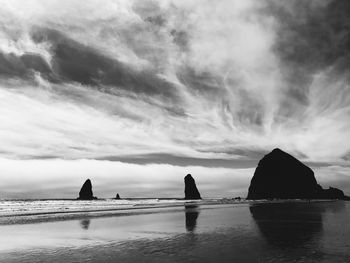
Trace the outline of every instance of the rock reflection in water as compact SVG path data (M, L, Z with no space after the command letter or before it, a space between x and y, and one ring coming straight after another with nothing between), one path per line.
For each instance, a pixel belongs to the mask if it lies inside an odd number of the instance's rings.
M90 219L83 219L80 221L80 225L82 229L87 230L89 229L90 223Z
M323 204L313 203L281 203L277 204L259 204L250 206L250 212L264 238L268 241L269 244L283 248L304 246L318 239L317 237L322 234L323 226L323 220L322 215L325 210Z
M198 205L185 205L185 214L186 230L189 232L193 232L195 229L197 225L197 219L199 215Z

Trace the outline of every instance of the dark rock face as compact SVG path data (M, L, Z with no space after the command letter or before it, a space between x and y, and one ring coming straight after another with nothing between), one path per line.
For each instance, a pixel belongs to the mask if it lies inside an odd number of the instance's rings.
M195 181L191 175L192 174L187 174L184 179L185 185L185 199L201 199L201 197L199 192L196 186Z
M292 156L278 149L274 149L273 151L265 156L260 160L250 184L248 195L247 199L260 199L279 198L283 199L308 198L312 198L316 196L318 191L318 186L312 170L296 159Z
M327 188L329 189L324 189L323 192L321 192L323 199L339 199L344 200L348 198L349 197L345 196L343 191L339 189L331 187Z
M115 199L119 200L120 199L121 199L118 193L117 194Z
M324 190L317 182L315 178L314 173L311 169L289 154L279 149L274 149L273 151L266 155L260 160L250 184L247 199L271 199L275 198L280 199L345 199L347 198L341 190L335 188L331 188Z
M92 187L92 185L90 179L87 179L83 185L79 193L79 195L78 199L81 200L90 200L97 199L97 198L93 196Z

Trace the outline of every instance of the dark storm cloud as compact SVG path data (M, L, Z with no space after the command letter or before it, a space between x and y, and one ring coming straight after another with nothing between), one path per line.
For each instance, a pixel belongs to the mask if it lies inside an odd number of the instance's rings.
M50 67L46 61L39 55L33 53L29 53L21 55L17 55L13 53L7 54L0 52L0 73L3 77L12 78L33 78L34 72L38 72L49 77L52 73Z
M84 85L97 86L107 86L127 90L133 93L142 93L150 95L158 95L170 99L176 98L176 88L168 82L157 77L155 72L145 70L139 71L127 66L115 59L109 58L99 51L79 43L69 38L59 31L47 29L36 29L33 33L32 37L35 42L39 43L46 42L51 44L51 67L40 54L30 53L26 53L22 55L0 53L0 75L10 78L32 79L35 73L40 73L41 77L54 83L71 82L76 82ZM106 90L113 93L113 89Z
M346 116L349 95L350 37L350 2L346 0L300 1L268 1L268 13L277 19L277 35L274 49L281 62L282 70L287 84L286 98L282 103L279 116L294 116L299 115L300 119L306 118L303 113L313 99L317 96L318 116L323 112L342 112ZM317 75L321 76L321 80L315 84L315 79ZM336 119L337 117L330 115L328 119ZM315 93L315 85L317 90Z
M202 150L202 152L207 152L218 153L218 154L222 153L226 153L235 156L239 157L238 159L242 160L246 159L254 162L260 160L262 157L270 152L270 150L249 149L248 149L237 147L230 147L226 146L219 148L219 147L206 150Z
M277 33L276 42L274 48L282 62L283 71L286 79L289 84L287 95L288 101L286 101L284 111L288 111L288 107L294 100L298 102L302 105L308 105L308 88L312 81L314 74L331 67L335 67L338 75L348 70L348 67L344 67L344 63L349 65L350 59L349 53L350 47L350 2L346 0L339 0L327 1L329 0L313 1L306 0L278 1L267 1L268 5L266 12L277 19Z
M176 88L168 82L157 77L155 72L145 70L139 71L131 68L115 59L110 58L103 54L99 51L73 40L69 38L59 31L47 29L36 29L33 33L32 37L37 43L46 42L51 44L52 65L53 71L59 78L62 82L69 81L77 82L83 85L100 86L109 86L127 90L131 92L148 94L149 95L157 95L172 99L176 98Z
M341 0L224 0L220 1L202 0L127 0L84 0L54 1L32 0L0 0L0 80L0 113L1 166L2 182L0 192L11 194L9 189L18 189L18 195L36 189L36 198L41 186L46 185L48 194L65 193L71 197L86 177L114 193L113 185L121 185L132 195L157 192L167 195L176 188L182 195L183 176L188 172L193 174L204 192L229 196L245 195L249 181L259 160L274 148L278 147L290 153L314 169L316 176L323 175L322 185L336 185L333 181L345 182L349 172L350 101L349 82L349 2ZM333 169L329 169L331 164L339 164ZM58 185L58 181L68 185Z
M177 166L197 166L217 168L221 167L224 168L251 168L256 166L258 162L258 159L226 159L204 158L199 158L183 156L177 156L172 154L158 153L160 154L155 153L155 154L136 155L124 156L108 156L100 158L96 160L120 161L121 162L137 164L167 164Z
M350 65L345 52L349 45L347 12L349 4L343 1L276 1L271 0L223 1L219 3L192 1L185 2L171 1L110 1L102 6L95 0L82 4L78 1L67 2L58 8L57 3L33 1L25 14L20 13L21 1L4 9L4 16L9 13L12 20L21 22L13 25L5 19L2 24L6 30L0 31L0 72L3 86L1 90L7 100L7 118L3 123L9 123L13 119L22 119L21 126L9 125L2 130L7 131L4 141L8 142L14 132L19 135L15 141L21 147L34 149L23 154L18 150L20 156L63 156L91 158L95 157L166 152L169 156L162 161L183 164L187 163L176 155L190 156L193 162L213 165L204 158L230 159L239 156L251 160L250 150L264 151L277 146L290 151L304 153L303 159L343 155L348 146L338 142L348 134L344 123L349 117L340 110L348 101L334 102L332 96L317 97L309 91L316 73L332 67L322 84L333 85L333 80ZM27 141L41 145L42 137L20 141L26 128L28 135L47 134L47 130L55 130L47 143L55 146L42 149L27 145ZM12 108L16 96L22 97L22 114ZM331 106L325 114L319 104ZM32 116L39 116L40 122L32 121ZM322 142L319 150L315 141ZM17 79L9 82L5 77ZM9 90L10 85L19 89ZM57 151L57 145L65 149ZM151 156L147 162L155 162ZM331 138L329 133L339 135ZM213 162L216 167L221 160ZM316 95L323 93L313 90ZM232 164L222 163L225 167ZM21 82L29 79L33 82ZM61 139L66 143L57 143Z
M350 49L350 19L349 15L350 9L350 2L346 0L320 1L304 1L269 1L270 5L270 11L278 20L278 36L276 46L276 50L285 63L298 65L309 71L313 72L333 64L339 59L347 55Z

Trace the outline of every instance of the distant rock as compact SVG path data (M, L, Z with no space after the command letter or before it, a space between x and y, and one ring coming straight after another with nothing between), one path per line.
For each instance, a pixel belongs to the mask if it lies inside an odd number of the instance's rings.
M184 179L185 185L185 199L201 199L201 197L199 192L196 186L195 181L191 175L192 174L187 174Z
M92 189L92 185L90 179L87 179L83 185L79 193L79 197L76 199L83 200L90 200L97 199L97 197L94 197L93 194Z
M121 199L119 195L119 194L118 192L115 198L115 199L120 200Z
M279 149L274 149L273 151L266 155L260 160L250 184L247 199L330 199L348 199L341 190L335 188L331 188L324 190L317 182L315 178L314 173L311 169L289 154Z
M346 197L344 193L342 190L336 188L330 187L328 189L324 189L322 193L322 199L337 199L346 200L350 200L350 199L347 195Z

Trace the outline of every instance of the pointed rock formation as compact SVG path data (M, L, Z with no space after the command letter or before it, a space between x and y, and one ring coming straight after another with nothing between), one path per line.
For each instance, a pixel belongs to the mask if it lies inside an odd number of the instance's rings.
M201 197L199 192L196 186L195 181L191 175L192 174L187 174L184 179L185 185L185 199L201 199Z
M120 200L121 199L119 195L119 194L118 192L115 199Z
M341 190L333 188L325 190L318 184L315 178L314 173L311 169L289 154L279 149L274 149L273 151L266 155L260 160L250 184L247 199L271 199L275 198L280 199L345 199L347 198Z
M93 196L92 187L92 185L90 179L87 179L83 185L79 193L79 197L76 199L83 200L90 200L97 199L97 198Z

